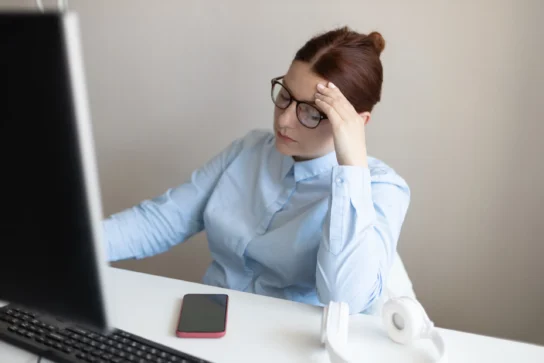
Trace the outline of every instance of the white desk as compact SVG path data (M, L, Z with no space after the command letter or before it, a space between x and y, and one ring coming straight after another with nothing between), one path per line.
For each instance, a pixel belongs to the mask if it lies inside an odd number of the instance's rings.
M117 269L111 267L108 272L117 290L113 293L116 325L120 328L171 347L217 363L240 362L244 363L309 362L328 362L327 355L320 343L321 308L298 303L244 293ZM389 340L378 318L364 315L351 316L350 329L350 346L355 362L430 362L434 353L432 345L426 342L419 343L414 347L401 346ZM544 363L544 347L449 330L441 329L449 352L450 363L515 362ZM182 296L187 293L208 293L225 292L230 296L229 318L226 337L218 339L178 339L174 333ZM0 363L36 363L36 356L0 341Z

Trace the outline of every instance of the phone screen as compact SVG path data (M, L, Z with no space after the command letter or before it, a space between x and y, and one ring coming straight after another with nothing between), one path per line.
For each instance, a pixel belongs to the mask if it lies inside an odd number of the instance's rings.
M178 327L178 331L191 333L205 333L222 332L226 330L227 305L228 301L228 295L224 294L188 294L183 297L182 308Z

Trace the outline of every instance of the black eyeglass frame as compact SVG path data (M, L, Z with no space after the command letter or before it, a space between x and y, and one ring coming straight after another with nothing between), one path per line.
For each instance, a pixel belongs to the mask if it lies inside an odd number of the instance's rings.
M300 101L294 98L289 90L285 85L279 81L285 77L283 76L272 78L271 83L271 97L274 105L280 109L285 110L291 105L294 100L296 104L296 115L299 122L301 124L305 127L310 129L314 129L318 127L322 120L329 119L327 115L319 110L316 106L304 101ZM315 109L319 112L320 118L317 122L316 126L312 127L305 124L300 120L299 113L299 104L304 104L309 106ZM281 107L277 105L274 99L274 86L277 84L285 89L289 95L290 99L286 107Z

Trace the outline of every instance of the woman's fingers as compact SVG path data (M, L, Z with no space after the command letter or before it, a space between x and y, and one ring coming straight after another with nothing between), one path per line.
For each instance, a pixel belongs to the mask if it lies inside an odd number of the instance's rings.
M343 121L339 114L338 113L333 106L331 106L328 102L324 101L319 98L316 98L316 104L323 112L327 114L327 116L333 127L338 125L342 123Z
M316 93L315 95L315 99L320 99L320 100L325 102L330 105L333 106L334 99L331 97L320 93Z
M320 95L319 98L333 107L336 111L343 119L348 120L352 118L355 111L353 107L349 101L345 97L339 89L331 82L329 82L327 87L321 84L317 85L318 92L315 96Z
M329 82L327 86L320 84L317 85L318 92L322 94L338 100L345 100L345 98L339 89L331 82Z

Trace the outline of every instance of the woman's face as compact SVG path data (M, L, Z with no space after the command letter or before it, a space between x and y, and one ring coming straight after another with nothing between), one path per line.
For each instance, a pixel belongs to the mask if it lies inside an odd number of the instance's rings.
M275 107L274 116L274 130L276 134L276 147L280 153L294 157L295 160L307 160L323 156L334 150L334 146L332 130L330 123L327 119L322 120L318 126L314 129L307 128L300 123L296 114L296 102L293 101L286 110ZM295 99L315 105L315 95L318 83L327 84L327 80L317 75L311 71L309 64L298 61L294 61L283 79L282 83L288 90Z

